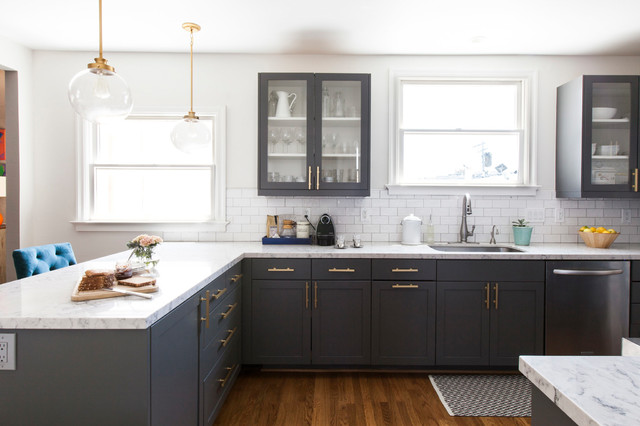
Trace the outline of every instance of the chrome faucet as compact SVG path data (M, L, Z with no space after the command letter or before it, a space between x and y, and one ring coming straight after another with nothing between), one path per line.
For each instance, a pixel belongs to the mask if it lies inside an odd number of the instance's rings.
M499 229L495 226L497 225L493 225L490 234L490 239L489 244L496 244L495 234L499 234Z
M472 236L475 229L475 225L473 225L471 231L468 230L467 223L467 216L472 214L471 199L470 194L466 193L463 198L462 211L462 220L460 230L460 242L465 243L467 242L468 237Z

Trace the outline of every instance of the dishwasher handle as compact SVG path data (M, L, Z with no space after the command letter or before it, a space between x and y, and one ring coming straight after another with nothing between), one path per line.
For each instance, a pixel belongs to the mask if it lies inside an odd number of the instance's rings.
M565 269L553 269L553 273L556 275L586 276L599 276L618 275L623 273L622 269L597 270L587 270Z

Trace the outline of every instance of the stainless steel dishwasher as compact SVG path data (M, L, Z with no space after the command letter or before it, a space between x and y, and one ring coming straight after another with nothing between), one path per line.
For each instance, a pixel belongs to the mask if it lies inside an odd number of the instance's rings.
M621 355L621 337L628 337L629 329L630 266L629 261L546 261L545 329L545 354L550 355Z

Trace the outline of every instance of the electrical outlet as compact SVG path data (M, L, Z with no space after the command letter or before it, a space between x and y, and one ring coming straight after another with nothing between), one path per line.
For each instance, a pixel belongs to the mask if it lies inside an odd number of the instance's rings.
M528 209L526 212L526 220L529 222L538 222L540 223L544 222L544 209L540 208L531 208L533 209Z
M366 208L361 208L361 223L366 224L371 223L370 211Z
M16 355L15 334L8 334L0 334L0 370L15 370L16 359Z
M622 220L622 224L629 225L627 224L631 224L631 210L629 209L622 209L622 213L621 216Z
M560 222L564 222L565 218L564 208L556 208L555 211L555 222L559 223Z

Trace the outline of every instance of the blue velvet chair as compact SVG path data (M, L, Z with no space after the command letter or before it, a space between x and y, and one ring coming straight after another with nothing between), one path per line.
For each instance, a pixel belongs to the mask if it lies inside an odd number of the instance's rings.
M76 264L77 262L70 243L66 242L64 243L50 244L14 250L12 254L18 279L20 279Z

